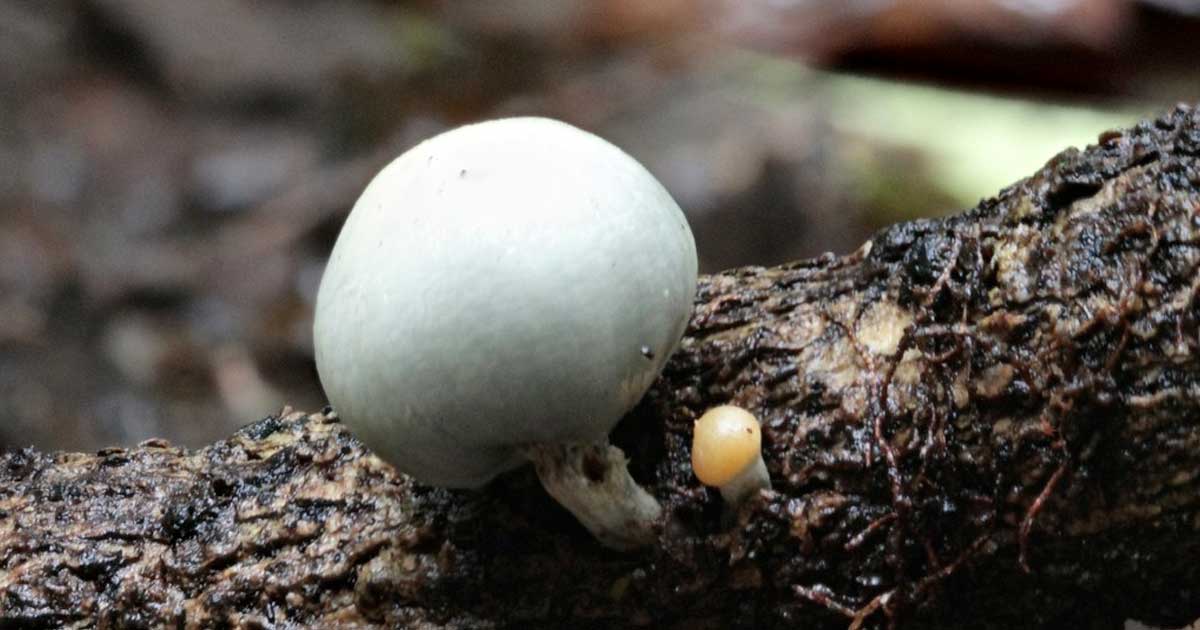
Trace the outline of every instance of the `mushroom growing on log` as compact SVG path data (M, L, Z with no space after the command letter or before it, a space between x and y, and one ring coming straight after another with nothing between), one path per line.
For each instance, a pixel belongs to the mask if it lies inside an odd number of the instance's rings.
M483 493L428 488L397 474L329 415L293 413L263 420L206 449L190 452L157 442L90 455L14 451L0 458L0 627L172 627L669 628L1120 628L1127 617L1176 628L1200 616L1200 112L1181 106L1158 120L1102 135L1097 146L1061 153L1038 172L961 216L894 226L850 255L704 276L684 341L648 394L610 436L630 457L632 476L661 500L664 520L656 542L635 554L612 554L545 495L528 467L500 475ZM693 477L689 453L694 418L725 402L757 411L772 488L740 510L733 530L722 524L722 501Z
M420 143L382 169L360 197L340 233L324 275L315 308L314 341L316 366L330 403L354 432L385 460L424 484L453 488L477 488L522 463L532 461L546 489L606 546L623 551L653 543L662 513L660 504L628 475L625 453L608 443L608 433L642 397L679 343L694 301L698 264L693 236L681 210L662 185L634 158L597 136L556 120L529 117L492 120L456 128Z
M769 476L761 451L761 427L753 414L739 407L728 405L720 405L705 412L694 424L691 458L694 473L703 484L717 488L731 513L763 490L771 488Z

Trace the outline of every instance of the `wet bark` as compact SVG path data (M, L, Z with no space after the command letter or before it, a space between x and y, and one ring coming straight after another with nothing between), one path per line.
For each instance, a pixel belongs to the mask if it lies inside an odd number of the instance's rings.
M899 225L882 232L854 253L771 268L745 268L703 278L686 341L644 401L615 431L612 440L630 456L632 473L665 507L656 542L644 551L621 554L604 549L545 495L529 467L509 473L481 492L452 492L415 485L369 453L331 414L288 413L252 424L227 440L193 453L158 441L89 455L12 451L0 457L0 627L112 627L721 628L1118 628L1130 617L1178 627L1200 616L1200 112L1181 107L1158 120L1102 135L1097 146L1061 153L1038 172L961 216ZM772 488L744 505L730 524L717 492L699 485L689 470L690 423L707 408L721 402L741 405L760 415Z

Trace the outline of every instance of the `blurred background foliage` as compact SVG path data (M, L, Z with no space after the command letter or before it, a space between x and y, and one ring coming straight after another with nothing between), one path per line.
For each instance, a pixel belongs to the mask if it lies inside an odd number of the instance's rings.
M1200 7L1189 0L529 0L370 2L305 0L0 0L0 446L88 449L162 436L195 447L289 403L309 409L324 405L311 360L311 309L323 263L346 213L373 172L412 144L450 126L489 117L535 113L560 118L607 137L640 159L665 183L690 216L706 271L849 251L883 224L964 209L1037 168L1057 151L1181 102L1200 100Z

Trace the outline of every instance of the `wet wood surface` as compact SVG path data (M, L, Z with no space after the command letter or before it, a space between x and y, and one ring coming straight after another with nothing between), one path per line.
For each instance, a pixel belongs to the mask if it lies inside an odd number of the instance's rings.
M528 468L511 472L480 492L454 492L418 486L366 451L334 414L289 412L267 418L208 448L192 452L157 441L90 454L11 451L0 456L0 627L211 628L389 627L436 628L1120 628L1128 617L1176 627L1200 617L1200 112L1182 106L1159 119L1100 137L1097 145L1056 155L1043 169L958 217L894 225L845 258L829 256L773 268L744 268L702 278L686 340L648 396L613 432L635 477L666 508L656 543L642 552L619 554L602 548L545 494ZM774 485L728 517L717 491L701 486L689 470L691 424L708 407L728 402L750 409L763 421L764 455Z

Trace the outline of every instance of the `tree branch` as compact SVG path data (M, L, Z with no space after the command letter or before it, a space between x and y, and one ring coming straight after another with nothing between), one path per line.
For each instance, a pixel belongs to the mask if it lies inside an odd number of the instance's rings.
M1037 173L959 217L895 225L846 258L829 256L770 269L745 268L703 278L687 337L661 379L612 436L630 458L630 471L665 507L660 532L649 550L622 555L603 548L546 496L529 467L502 477L480 493L418 487L369 454L331 414L286 413L249 426L227 440L193 453L157 441L91 455L16 451L0 456L0 627L170 627L667 628L1119 628L1127 616L1178 627L1200 616L1200 112L1183 107L1158 120L1102 136L1098 146L1063 152ZM717 492L699 485L689 466L691 424L706 408L726 401L750 409L763 420L764 448L773 488L744 505L730 526Z

